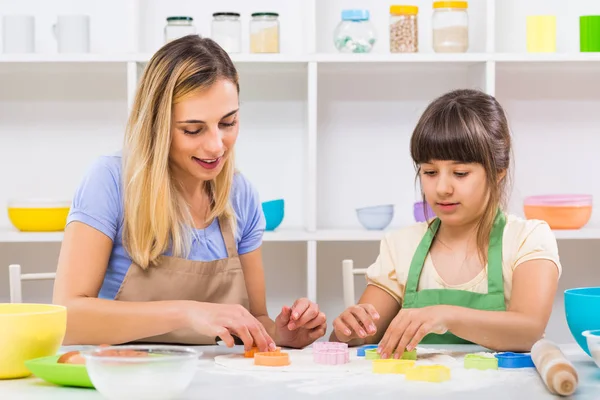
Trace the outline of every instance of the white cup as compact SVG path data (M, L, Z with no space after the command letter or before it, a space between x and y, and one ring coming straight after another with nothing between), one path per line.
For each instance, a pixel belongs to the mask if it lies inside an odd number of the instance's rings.
M58 53L85 53L89 52L90 42L90 29L89 16L85 15L61 15L57 17L57 23L53 25L54 34L57 41Z
M35 21L33 16L29 15L5 15L3 18L2 27L3 49L4 53L33 53L35 48Z

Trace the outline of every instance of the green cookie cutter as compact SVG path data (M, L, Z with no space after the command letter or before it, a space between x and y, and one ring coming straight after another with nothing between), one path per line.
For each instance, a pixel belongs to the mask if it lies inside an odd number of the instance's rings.
M377 349L376 348L374 349L366 349L365 352L365 359L371 359L369 360L379 359L381 358L379 353L377 353ZM400 359L407 360L416 360L417 358L417 353L415 348L414 350L408 351L405 350L400 358ZM392 356L388 357L389 358Z
M491 369L498 370L498 359L495 357L490 357L479 354L467 354L464 358L464 368L467 369L488 370Z

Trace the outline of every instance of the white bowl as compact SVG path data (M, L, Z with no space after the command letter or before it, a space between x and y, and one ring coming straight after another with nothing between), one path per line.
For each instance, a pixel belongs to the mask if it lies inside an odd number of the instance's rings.
M358 208L356 210L358 220L367 230L384 230L391 222L394 215L394 205L379 205L377 206L373 206Z
M178 346L154 345L129 345L104 347L81 353L86 359L86 366L89 377L97 391L110 400L159 400L173 399L182 395L190 385L197 371L198 358L200 353L191 348ZM130 354L133 350L137 354Z
M590 351L592 357L598 367L600 367L600 330L587 330L581 333L585 337L586 337L588 348Z

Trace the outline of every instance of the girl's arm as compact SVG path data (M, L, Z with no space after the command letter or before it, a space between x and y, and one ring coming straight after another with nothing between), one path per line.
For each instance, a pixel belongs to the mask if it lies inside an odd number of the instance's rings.
M541 259L526 261L517 267L513 274L513 283L510 303L506 311L483 311L459 307L449 307L447 327L453 333L458 336L490 349L498 351L530 351L533 344L543 336L551 313L558 282L558 270L552 261Z
M326 317L319 309L317 305L305 298L299 299L290 307L284 306L281 312L274 322L269 316L266 304L266 294L264 272L261 247L250 252L240 255L244 277L249 298L250 313L256 317L263 325L267 332L277 345L281 346L301 348L311 343L324 335L326 330Z

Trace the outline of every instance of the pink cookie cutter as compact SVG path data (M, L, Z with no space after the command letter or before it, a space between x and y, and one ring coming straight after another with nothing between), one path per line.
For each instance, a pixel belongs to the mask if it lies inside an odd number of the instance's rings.
M313 345L313 359L315 363L331 365L349 363L349 351L347 343L329 342L315 342Z

